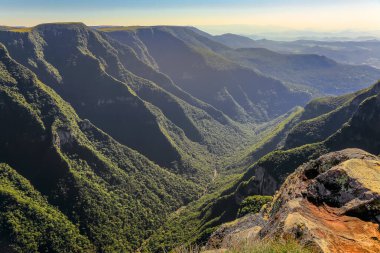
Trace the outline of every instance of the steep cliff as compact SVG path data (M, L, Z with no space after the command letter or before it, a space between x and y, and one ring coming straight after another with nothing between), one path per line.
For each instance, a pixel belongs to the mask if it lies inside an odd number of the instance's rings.
M249 215L231 224L222 225L211 237L208 242L207 248L225 248L232 247L238 243L243 243L250 241L280 238L288 240L293 239L317 252L380 252L380 246L379 218L380 212L380 158L358 149L347 149L324 155L301 166L289 176L274 197L272 202L262 208L261 212Z

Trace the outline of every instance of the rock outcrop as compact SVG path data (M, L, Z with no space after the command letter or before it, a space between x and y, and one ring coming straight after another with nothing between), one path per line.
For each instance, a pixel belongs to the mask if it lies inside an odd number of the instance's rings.
M294 238L302 244L311 247L317 251L333 253L348 252L380 252L380 158L358 149L346 149L341 151L326 154L301 166L292 174L286 180L275 196L272 202L258 214L252 214L244 217L232 223L225 224L214 233L209 240L207 245L208 249L217 248L228 248L232 244L250 240L257 240L279 238Z

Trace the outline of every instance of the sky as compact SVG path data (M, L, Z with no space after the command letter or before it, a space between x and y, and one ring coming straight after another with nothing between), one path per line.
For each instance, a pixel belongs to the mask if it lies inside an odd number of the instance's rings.
M269 31L290 30L333 31L351 30L360 31L380 30L380 0L0 0L0 25L17 26L33 26L41 23L81 21L88 25L185 25L196 26L215 33L257 30Z

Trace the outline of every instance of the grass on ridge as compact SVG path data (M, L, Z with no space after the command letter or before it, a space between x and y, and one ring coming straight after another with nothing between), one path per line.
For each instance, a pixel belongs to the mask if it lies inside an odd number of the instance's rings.
M202 250L198 245L192 246L182 246L177 248L173 250L173 253L226 253L312 253L316 252L315 250L305 247L300 244L294 240L263 240L259 241L252 241L238 242L234 242L229 249L204 250Z

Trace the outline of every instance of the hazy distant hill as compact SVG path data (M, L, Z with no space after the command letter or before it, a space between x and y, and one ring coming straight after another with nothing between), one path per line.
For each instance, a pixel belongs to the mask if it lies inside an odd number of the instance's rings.
M209 37L232 48L265 48L276 52L283 53L312 54L322 55L330 58L338 62L355 65L367 65L380 68L380 41L375 39L363 38L359 40L352 41L348 40L339 40L339 38L329 41L307 40L285 41L279 41L263 39L259 40L254 40L236 35L228 35L216 36Z
M292 53L310 53L324 55L339 62L350 64L359 65L366 64L380 69L380 59L379 55L380 49L380 41L376 40L360 41L333 41L329 42L319 41L310 41L306 40L302 41L286 42L268 41L265 40L261 41L257 41L258 47L263 47L274 51Z
M280 82L256 73L252 70L241 66L221 56L216 52L229 49L186 27L143 27L128 29L103 29L112 37L123 43L127 43L132 46L142 42L157 65L159 70L167 75L186 92L220 110L233 119L243 122L252 120L257 121L265 121L280 115L289 110L294 106L302 104L307 100L307 95L289 89Z
M210 38L219 42L233 49L244 48L256 48L257 46L256 42L252 39L245 36L238 35L229 33L225 34L212 36Z
M281 54L261 48L262 44L243 36L231 34L226 34L218 36L213 36L195 28L191 27L155 27L170 31L173 35L195 48L203 48L204 51L212 51L213 55L221 56L227 60L260 72L266 76L272 77L281 81L293 89L313 94L314 97L329 94L337 95L355 91L356 90L367 87L380 78L380 70L367 66L355 66L339 63L326 57L309 53L291 53ZM238 44L244 48L232 50L231 48L239 48ZM224 60L214 60L220 63Z
M225 53L225 56L236 61L242 65L253 68L258 70L266 75L271 76L290 84L300 89L308 90L316 95L321 95L330 94L334 95L348 93L359 89L364 88L380 79L380 70L367 66L356 66L338 63L324 56L313 54L281 54L261 48L249 48L245 49L236 49L235 51Z

